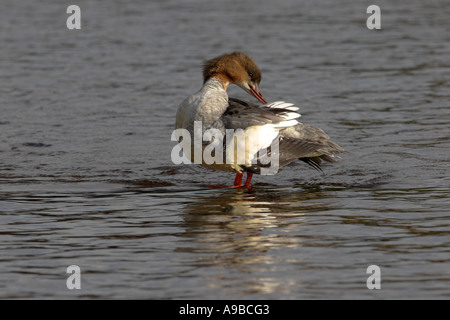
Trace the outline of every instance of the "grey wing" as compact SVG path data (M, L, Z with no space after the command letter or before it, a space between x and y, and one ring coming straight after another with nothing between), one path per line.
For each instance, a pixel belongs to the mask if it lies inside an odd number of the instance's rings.
M281 168L296 160L300 160L306 163L318 171L322 171L321 166L322 161L332 162L336 162L337 154L346 152L344 149L329 139L329 138L322 129L300 123L294 127L287 128L280 132L278 150L278 167ZM249 167L243 168L247 171L260 174L262 167L269 167L272 163L274 155L270 146L266 153L260 153L257 158L258 160L256 164Z
M295 160L299 159L310 165L316 169L321 170L320 165L322 161L332 162L336 162L336 154L345 153L344 149L332 141L331 141L329 137L322 129L301 123L296 126L284 129L280 134L280 166L286 165Z
M278 154L280 168L298 159L303 161L318 170L321 170L320 165L322 161L333 162L337 161L335 154L346 152L345 150L329 139L329 137L322 129L297 122L295 125L290 125L280 130ZM235 98L229 98L229 107L222 116L221 119L226 129L243 129L253 126L260 126L268 124L287 123L286 119L291 119L297 116L292 116L298 108L277 108L276 105L266 106L257 105L247 101ZM272 157L270 146L266 153L258 154L258 162L250 167L243 167L248 172L260 173L260 168L268 165L262 165L268 161L263 157Z
M258 105L236 98L229 98L229 105L227 109L221 117L221 120L227 129L244 129L253 126L259 126L267 124L275 124L285 121L289 114L294 112L291 110L284 108L270 107L263 105Z

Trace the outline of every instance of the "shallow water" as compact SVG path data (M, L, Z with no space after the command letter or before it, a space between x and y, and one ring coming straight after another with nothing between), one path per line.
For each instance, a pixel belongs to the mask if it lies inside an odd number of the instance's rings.
M293 0L273 2L243 1L214 2L206 1L113 1L107 5L92 1L77 1L82 11L82 30L66 29L66 6L52 2L6 1L0 13L0 112L0 298L143 298L209 299L396 298L450 298L449 158L450 6L448 1L410 1L406 4L377 1L382 10L382 31L366 29L366 8L373 3L323 0L301 5ZM263 73L261 91L269 101L284 99L300 105L303 122L320 127L349 152L338 163L324 166L324 175L299 162L273 176L255 176L253 190L213 189L207 185L233 183L232 174L210 171L193 165L173 166L169 155L174 144L170 139L178 103L201 87L201 62L230 50L243 50L255 59ZM66 289L66 267L76 264L82 269L81 290ZM368 265L381 267L381 290L369 290L366 285ZM230 88L230 94L253 100L238 88Z

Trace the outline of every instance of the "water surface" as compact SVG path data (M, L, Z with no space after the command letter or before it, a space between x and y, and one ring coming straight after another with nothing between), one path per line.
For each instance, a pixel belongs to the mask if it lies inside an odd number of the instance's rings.
M52 1L5 1L0 14L0 226L0 298L38 298L263 299L368 298L391 299L446 299L450 298L449 245L449 160L450 4L445 1L376 2L382 9L382 30L367 30L366 25L368 2L322 0L309 3L287 0L274 2L246 1L113 1L106 4L94 1L78 1L82 14L82 30L66 29L66 6ZM231 184L234 177L228 173L214 172L193 165L175 166L170 159L172 130L177 106L186 96L201 88L201 62L232 50L242 50L254 58L264 74L260 88L267 100L285 100L301 106L302 121L322 128L347 151L339 163L324 166L324 175L299 162L272 176L255 176L253 190L211 189L208 184ZM82 290L66 289L66 267L76 264L82 271ZM366 286L368 265L381 267L381 290L369 290ZM253 100L238 88L230 88L230 94Z

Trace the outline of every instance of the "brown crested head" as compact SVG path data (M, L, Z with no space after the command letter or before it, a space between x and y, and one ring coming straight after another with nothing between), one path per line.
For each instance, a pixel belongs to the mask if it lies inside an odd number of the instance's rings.
M261 80L261 71L252 58L241 52L237 51L229 54L225 54L205 62L203 66L203 77L205 82L213 77L218 79L223 83L225 90L228 85L233 83L237 85L247 92L253 95L260 101L267 104L267 102L259 91L259 84Z
M205 62L203 68L204 83L210 78L215 76L226 77L230 83L240 82L245 81L250 79L255 82L259 83L261 80L261 73L254 60L242 52L237 51L229 54L225 54Z

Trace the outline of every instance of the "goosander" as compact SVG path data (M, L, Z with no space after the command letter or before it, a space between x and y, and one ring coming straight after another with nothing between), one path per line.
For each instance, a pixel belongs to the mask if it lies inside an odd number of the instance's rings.
M193 138L195 122L201 120L202 128L202 134L209 128L217 129L225 135L226 130L231 129L246 133L253 137L250 141L263 141L250 147L247 140L244 148L246 160L242 163L210 163L202 162L203 166L216 170L230 171L236 173L233 187L242 187L243 172L247 172L247 178L244 187L250 189L253 173L260 174L264 166L258 159L260 149L266 148L274 142L278 142L278 154L279 168L283 167L298 159L321 171L321 161L336 162L336 154L345 152L343 148L332 142L322 129L298 122L297 118L301 116L297 112L298 108L291 104L280 101L269 104L258 89L261 79L261 71L253 59L241 52L228 53L205 62L203 69L203 86L198 92L186 98L179 106L176 117L176 129L186 129ZM263 105L259 105L236 98L228 97L227 89L230 84L235 84L260 101ZM227 142L223 144L226 154L226 148L235 148ZM194 152L190 152L190 161L194 163Z

